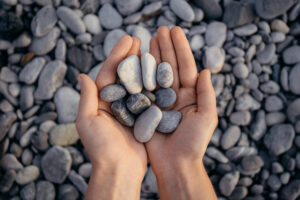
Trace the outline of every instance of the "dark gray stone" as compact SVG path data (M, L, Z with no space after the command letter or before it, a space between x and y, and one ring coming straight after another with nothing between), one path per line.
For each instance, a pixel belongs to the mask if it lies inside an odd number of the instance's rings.
M205 14L205 17L209 19L217 19L221 17L222 15L222 9L219 3L218 4L216 0L193 0L195 4L203 10Z
M155 96L156 96L156 100L155 102L159 107L164 108L168 107L174 104L176 100L176 94L174 90L170 88L160 88L160 89L156 91Z
M264 162L260 156L255 155L251 155L249 156L243 157L242 162L241 160L241 165L244 171L245 170L246 172L250 172L255 171L261 168L262 166L263 168Z
M280 198L284 200L296 200L300 195L300 180L298 179L294 179L296 180L291 181L288 185L283 187L283 189L282 189L280 194Z
M290 121L294 123L298 120L300 119L300 98L298 98L288 105L287 111L287 115Z
M86 191L88 186L84 179L84 178L79 175L73 170L72 169L68 177L69 179L82 194L85 195Z
M34 200L36 195L36 190L35 185L33 182L28 184L20 190L20 195L22 199L23 200Z
M36 200L54 200L56 195L55 188L53 184L47 181L39 181L36 185Z
M123 99L116 101L112 103L111 108L112 111L117 120L122 124L126 126L132 127L133 126L135 121L135 117L131 114L129 110L127 109L125 100Z
M0 141L4 140L3 139L6 135L8 131L14 122L17 118L16 114L12 112L10 112L6 113L0 114Z
M240 175L241 174L237 171L236 171L225 174L223 177L222 177L219 183L219 185L220 193L224 195L225 196L230 196L231 194L234 190L238 182Z
M253 140L258 141L262 138L265 133L267 128L266 123L266 119L265 112L263 110L259 110L261 111L258 111L255 117L255 121L252 123L251 127L251 131L249 133L250 136Z
M79 194L75 187L69 184L62 184L64 185L60 185L58 191L58 199L61 200L75 200L79 198Z
M275 55L276 48L275 44L270 44L266 46L263 51L257 52L257 53L256 57L258 61L262 64L270 64L272 62L273 58Z
M181 112L175 111L176 110L172 110L168 111L162 111L163 116L156 130L162 133L170 133L176 130L177 126L178 127L181 120L182 116Z
M117 84L113 84L106 86L101 90L100 95L100 96L103 100L107 102L111 102L119 100L126 96L126 92L125 88L121 85Z
M91 67L92 67L93 61L93 57L92 53L86 50L83 50L77 47L74 46L69 49L68 50L67 55L68 59L72 65L73 64L80 72L88 73Z
M11 12L5 12L5 11L0 13L0 28L1 26L0 33L0 38L8 39L12 39L18 36L23 31L24 27L23 21L22 21L20 17L18 17L15 13Z
M300 75L300 63L296 65L290 70L289 81L289 85L290 91L296 95L300 95L300 77L299 79ZM298 50L300 52L300 46ZM298 55L300 58L300 54Z
M7 170L3 175L1 178L0 183L0 191L1 193L5 193L9 191L13 185L14 182L16 177L16 173L15 170Z
M234 146L238 141L241 135L241 131L239 127L237 126L230 126L224 133L222 136L221 141L221 147L225 150L226 150Z
M126 102L127 108L134 114L139 114L149 107L151 106L151 102L148 97L141 93L136 93L138 94L133 94L129 96Z

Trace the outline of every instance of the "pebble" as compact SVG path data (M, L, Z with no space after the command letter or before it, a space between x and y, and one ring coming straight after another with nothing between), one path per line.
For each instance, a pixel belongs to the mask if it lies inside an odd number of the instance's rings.
M221 48L226 40L227 28L225 24L221 22L211 22L207 27L207 29L205 35L205 41L207 46L216 46Z
M178 17L184 21L188 22L192 22L195 18L195 14L192 8L186 1L182 0L170 0L169 5L171 9Z
M76 147L71 146L68 146L64 148L67 149L69 152L71 156L72 160L72 166L76 166L76 167L84 162L84 159L80 151L75 148Z
M55 10L51 5L47 5L40 9L32 20L31 23L31 30L34 36L39 37L41 37L45 35L51 31L54 27L57 21L56 11Z
M0 15L0 27L2 27L0 33L0 37L6 39L13 39L17 36L23 31L24 27L23 21L14 13L12 12L1 12Z
M32 39L31 38L27 33L24 33L22 34L14 40L12 44L13 44L13 46L17 48L21 48L28 47L31 43Z
M237 112L233 112L230 116L230 122L236 125L240 125L244 126L249 124L251 120L251 116L250 112L246 111L239 111Z
M122 85L118 84L112 84L107 86L106 86L101 90L100 95L101 99L107 102L113 102L121 99L126 96L126 91L124 87Z
M85 195L88 186L84 179L84 178L79 175L73 170L72 169L68 177L69 179L82 194Z
M199 51L205 44L204 40L202 35L198 34L194 35L191 38L190 42L190 46L193 52L194 51Z
M272 19L286 12L295 2L296 1L290 0L274 0L276 1L268 0L264 0L260 1L255 1L255 8L256 12L261 18L266 19Z
M15 156L16 155L10 154L6 154L1 158L0 163L0 165L2 169L7 170L19 170L23 168L22 164L19 162Z
M20 190L20 195L23 200L33 200L35 199L36 191L35 184L33 183L29 183Z
M300 180L298 179L296 179L292 181L287 185L283 187L280 193L280 198L285 199L283 200L288 200L288 199L292 200L296 200L300 195Z
M162 113L160 109L158 107L154 106L150 106L149 108L138 117L135 124L134 125L134 135L137 141L144 143L148 142L152 137L158 125L162 118Z
M238 141L241 135L241 131L239 127L237 126L230 126L223 134L221 140L221 147L225 150L229 149L235 145Z
M283 123L286 119L286 115L280 112L270 112L272 113L268 113L266 116L266 119L265 120L267 125L270 126L277 124Z
M0 192L5 193L9 191L12 187L14 182L15 182L16 174L15 170L7 170L2 176L0 183Z
M122 17L110 3L105 3L101 8L99 11L99 16L100 22L103 27L107 29L113 29L117 28L121 26L123 21Z
M171 111L162 111L162 118L159 124L156 129L158 131L162 133L171 133L175 131L179 124L182 118L182 113L174 110L169 110Z
M65 149L59 146L55 146L51 148L50 148L42 158L41 163L41 167L44 175L47 180L53 183L57 183L59 184L64 182L70 171L72 159L70 153ZM60 158L58 163L57 161L56 163L57 158Z
M91 176L92 170L92 164L90 163L85 163L81 165L78 170L79 175L80 175L85 178L89 178Z
M15 122L17 118L16 114L12 112L9 112L7 113L0 114L0 140L1 142L4 137L5 137L13 123Z
M56 194L54 185L51 182L47 181L38 181L36 185L36 200L54 200Z
M145 5L141 12L144 15L151 15L157 12L162 8L163 4L161 1L157 1L152 3L151 3L147 5Z
M274 43L280 43L284 41L285 41L286 37L285 34L284 34L280 32L272 32L271 34L271 38Z
M221 5L217 2L219 1L213 0L193 0L194 3L200 8L204 11L205 15L206 18L211 19L217 19L221 17L222 15L222 10Z
M145 176L145 178L142 185L142 191L146 193L158 193L157 181L154 173L151 167L149 167Z
M141 113L149 107L150 107L151 103L150 99L148 97L141 93L137 93L129 96L126 102L127 107L131 113L135 114L139 114Z
M71 200L75 199L74 200L79 198L79 194L75 187L73 185L69 184L62 184L64 185L60 185L58 191L58 199L67 199L65 200L69 199Z
M142 75L144 88L149 91L153 91L156 87L156 71L157 67L155 58L149 53L146 53L142 55L141 59Z
M30 183L34 181L39 177L40 173L40 171L38 167L34 165L30 165L18 171L16 177L16 182L20 185L24 185Z
M295 123L299 117L300 115L300 98L298 98L288 105L287 111L287 115L289 119L292 123Z
M141 92L143 87L142 79L141 66L140 68L139 58L135 55L131 55L121 62L118 66L117 72L121 82L125 87L130 94L134 94L139 93Z
M300 72L300 63L298 64L297 64L290 70L289 77L289 87L290 91L296 95L300 95L300 86L299 88L300 82L300 78L299 80Z
M254 24L246 24L248 25L244 25L240 27L234 29L234 33L238 36L242 37L244 36L248 36L252 35L257 32L258 29L256 25Z
M155 102L156 99L155 94L154 94L151 92L144 90L143 89L142 94L143 94L149 98L151 102Z
M86 73L89 71L93 64L93 57L92 53L86 50L85 50L74 46L69 49L68 48L67 57L71 64L72 64L81 72Z
M125 33L122 29L115 29L111 31L106 35L106 36L104 40L104 44L103 47L105 56L108 57L110 53L113 48L121 38L122 36L126 35L126 31Z
M74 122L76 119L78 111L80 96L78 92L72 88L68 87L60 87L55 94L54 99L54 101L58 115L58 119L59 123L67 123Z
M278 111L282 109L284 106L282 101L278 96L274 95L270 96L269 95L266 99L265 103L265 107L266 111L270 112L274 111Z
M227 173L222 177L219 183L219 187L221 194L223 194L225 196L230 196L231 194L234 190L238 182L240 175L241 174L237 171L232 171L234 172Z
M79 17L75 11L65 6L62 6L57 9L56 13L58 17L64 24L66 26L70 29L73 33L78 34L84 33L86 30L85 24L84 23L80 17Z
M158 85L164 88L168 88L172 86L174 79L173 72L172 68L170 64L166 62L163 62L158 65L158 66L156 74L156 78Z
M65 146L69 146L75 144L79 139L79 135L78 135L76 127L74 123L71 123L67 124L61 124L57 126L54 127L51 131L49 135L49 141L51 145L56 146L54 145Z
M95 15L93 14L89 14L84 16L83 21L88 32L89 32L95 35L100 34L102 30L102 28L100 24L99 18Z
M229 160L228 159L220 150L212 146L211 146L207 148L206 153L208 156L216 160L221 163L228 163Z
M280 88L278 84L274 81L269 81L260 85L260 89L265 93L271 94L275 94L279 92Z
M285 22L279 19L276 19L272 21L271 26L271 27L273 31L277 31L285 34L289 33L290 29Z
M0 80L2 80L8 83L12 83L17 82L18 78L17 74L8 67L2 67L0 73Z
M58 60L65 61L66 59L66 55L67 49L65 41L62 39L58 39L55 50L55 59Z
M275 44L270 44L266 46L263 51L257 52L257 53L256 57L258 61L262 64L270 64L272 61L275 55L276 48Z
M238 159L246 156L253 155L257 154L257 149L252 147L242 146L236 146L238 147L233 147L226 151L226 155L229 159L230 160L238 160Z
M39 131L34 133L33 133L31 137L31 144L36 148L41 151L43 151L47 149L48 149L49 145L48 144L48 133L43 131Z
M51 31L42 37L34 37L32 41L31 45L29 49L35 53L37 55L44 55L48 53L52 50L53 50L56 44L56 42L59 37L61 32L59 28L55 27L51 30Z
M160 107L162 108L166 108L173 105L175 103L176 99L176 94L174 90L170 88L159 88L155 93L156 99L155 103Z
M240 63L235 64L233 68L233 73L236 77L240 79L244 79L248 77L249 71L247 67L244 63L238 62Z
M267 148L271 154L277 156L289 150L292 146L294 137L295 137L295 132L293 128L290 124L278 124L273 126L272 126L268 133L264 138L264 143Z
M253 140L258 141L262 138L266 131L267 127L266 116L264 111L263 110L259 110L261 111L258 111L255 117L255 121L251 124L251 131L249 133L250 136Z
M244 171L245 170L247 172L254 172L258 170L262 167L263 167L264 163L264 162L260 156L254 155L249 155L251 156L247 156L243 157L242 162L241 160L241 165Z
M33 84L37 79L44 66L46 62L46 60L42 57L37 57L32 60L27 64L24 67L19 74L19 80L26 83L27 84Z
M215 46L207 47L204 53L203 64L205 68L208 68L211 72L212 73L216 73L220 72L224 64L225 58L225 54L224 50L220 48Z
M57 60L49 62L48 62L42 71L39 77L38 86L38 87L35 91L34 95L35 99L42 100L44 100L51 99L58 88L62 86L65 74L67 70L67 67L64 62Z
M138 10L140 9L143 4L143 1L141 0L126 0L128 1L120 0L116 0L114 1L118 10L121 14L126 16L134 13Z
M123 99L119 100L118 100L112 103L111 108L112 111L117 120L122 124L126 126L131 127L134 125L135 121L135 119L132 113L127 109L125 100Z
M300 46L296 45L289 47L285 50L284 49L283 55L283 59L286 64L294 64L300 62Z

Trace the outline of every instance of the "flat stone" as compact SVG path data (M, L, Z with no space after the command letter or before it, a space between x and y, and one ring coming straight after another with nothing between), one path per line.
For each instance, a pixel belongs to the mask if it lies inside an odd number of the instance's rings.
M74 46L69 49L68 48L67 56L69 61L81 72L87 73L89 71L93 64L93 57L92 53L86 50L81 49L77 47Z
M131 113L135 114L139 114L149 107L150 107L151 103L150 99L148 97L141 93L137 93L129 96L126 102L127 107Z
M15 82L19 81L18 80L17 74L12 70L8 67L2 67L0 73L0 80L2 80L8 83Z
M73 122L75 121L77 116L79 103L80 97L79 93L77 91L70 87L60 87L55 94L54 99L55 104L58 115L58 119L59 123L68 123Z
M38 86L34 94L35 99L42 100L44 100L51 99L58 88L62 86L65 74L67 70L67 67L64 62L57 60L49 62L48 62L42 71L39 77Z
M38 167L34 165L30 165L22 169L17 172L16 181L19 185L23 185L27 184L36 180L40 174L40 171Z
M224 23L220 22L210 22L212 23L208 24L207 29L205 35L205 41L207 46L213 46L222 47L226 39L227 29L226 25Z
M47 180L53 183L57 183L59 184L64 182L70 171L72 161L70 153L65 149L59 146L55 146L51 148L50 148L42 158L41 163L41 167L44 175ZM60 159L58 161L57 157L58 158Z
M283 59L286 64L294 64L300 62L300 46L295 45L290 47L285 50L284 49L283 55Z
M224 195L225 196L230 196L233 191L235 188L238 182L240 175L241 174L237 171L236 171L225 174L223 177L222 177L219 183L219 185L220 193Z
M18 161L14 154L6 154L3 156L2 157L0 161L0 165L2 169L7 170L19 170L23 168L22 164Z
M36 191L35 185L32 181L32 183L30 183L23 187L20 191L20 195L22 199L27 200L33 200L35 199Z
M72 169L68 177L69 179L82 194L85 195L87 190L88 185L85 181L83 177L82 177L73 170Z
M260 103L254 99L251 95L247 94L246 94L239 96L237 99L235 106L236 110L245 110L243 111L252 110L258 110L260 107Z
M0 141L2 141L5 137L10 128L17 118L16 114L12 112L10 112L6 113L0 114Z
M126 0L128 1L120 0L115 0L114 3L115 3L118 10L121 14L126 16L136 12L136 11L140 9L143 4L143 1L141 0Z
M135 119L133 115L133 113L132 115L128 109L127 109L125 100L123 99L116 101L112 103L111 108L112 111L117 120L122 124L126 126L132 127L134 125Z
M161 88L157 90L155 94L156 98L155 104L156 103L159 107L163 108L166 108L174 104L176 100L176 94L174 90L170 88Z
M39 57L35 58L27 64L24 67L19 74L19 80L26 83L27 84L33 84L37 79L44 66L46 62L46 60L42 57Z
M300 99L298 98L288 105L287 111L287 115L290 121L294 123L299 119L300 115Z
M71 123L67 124L61 124L57 126L52 129L49 135L49 141L51 145L56 146L54 145L65 146L69 146L74 144L78 141L79 137L76 127L74 123Z
M217 19L221 17L222 15L222 9L218 1L214 0L193 0L194 3L200 8L204 11L205 17L207 17L209 19Z
M59 37L61 32L59 28L55 27L51 30L51 31L42 37L37 37L33 38L31 45L29 49L35 53L37 55L44 55L48 53L53 50L56 44L56 42Z
M78 16L76 12L69 8L65 6L62 6L57 9L56 13L59 18L64 24L66 26L70 29L73 33L78 34L84 33L86 30L85 24L84 23L80 17Z
M31 144L36 148L41 151L43 151L47 149L48 149L49 145L48 144L48 133L43 131L39 131L34 133L33 133L31 137Z
M270 126L277 124L283 123L286 119L286 115L284 113L280 112L270 112L272 113L268 113L266 116L265 120L267 125Z
M107 29L113 29L117 28L121 26L123 21L122 17L113 6L109 3L105 3L101 8L99 11L99 16L100 22L103 27Z
M60 185L58 191L58 199L74 200L79 198L79 194L75 187L73 185L69 184L62 184L64 185Z
M104 44L103 47L105 56L108 57L110 53L113 48L121 38L122 36L126 35L126 31L125 33L122 29L115 29L111 31L106 35L106 36L104 40Z
M278 32L272 32L271 34L271 38L274 43L280 43L285 41L286 37L284 33Z
M36 185L36 200L54 200L55 198L55 194L56 194L54 185L51 183L47 181L38 181Z
M275 55L276 48L275 44L270 44L268 45L264 48L265 49L259 52L257 52L256 57L258 61L262 64L270 64L272 61Z
M300 180L298 179L294 179L296 180L291 181L288 185L284 186L282 190L281 189L280 197L281 199L286 200L296 200L300 195Z
M158 66L156 74L156 78L158 85L164 88L168 88L172 86L174 79L173 72L172 68L170 64L166 62L163 62L158 65Z
M151 91L153 91L156 87L156 71L157 67L155 58L149 53L146 53L142 55L141 62L142 72L143 84L146 90Z
M125 87L130 94L134 94L139 93L141 92L143 87L142 79L141 66L140 68L139 58L135 55L131 55L124 60L118 65L117 72L121 82Z
M101 33L102 29L102 27L101 27L99 18L95 15L93 14L89 14L84 16L83 21L86 27L87 31L91 33L96 35Z
M137 141L144 143L148 142L152 137L158 125L162 118L162 113L160 109L156 106L152 106L150 107L138 117L134 126L134 135Z
M238 2L234 1L229 3L225 6L225 11L223 17L223 22L230 28L232 28L247 24L251 22L255 19L256 15L252 5L250 3L244 2Z
M27 47L31 44L32 40L30 35L28 33L24 33L22 34L15 39L12 44L13 44L14 47L18 48L22 48Z
M65 61L66 59L66 54L67 50L66 43L63 39L59 39L57 42L55 50L55 59L58 60Z
M57 21L56 11L55 10L51 5L47 5L40 9L32 20L31 23L31 30L35 37L41 37L45 35L51 31L55 25Z
M233 68L233 73L236 77L240 79L244 79L248 77L249 71L247 66L243 63L239 62L240 63L235 64Z
M266 19L272 19L285 13L288 9L292 7L296 1L294 0L263 0L259 1L255 1L255 6L256 12L261 18Z
M76 166L76 167L84 162L84 159L82 153L76 148L72 146L68 146L64 148L67 149L69 152L71 156L72 160L72 166Z
M220 150L215 147L211 146L207 148L206 153L208 156L216 160L221 163L228 163L229 160L228 159Z
M240 27L234 29L234 33L237 35L242 37L243 36L248 36L252 35L257 32L258 29L256 25L254 24L246 24L248 25L244 25Z
M221 147L225 150L226 150L234 146L238 141L241 135L241 131L239 127L237 126L230 126L224 133L222 136L221 141Z
M252 155L256 155L257 153L257 149L253 147L241 146L236 146L238 147L234 147L226 151L226 153L225 153L227 157L231 160L237 160L243 157Z
M143 94L149 98L151 102L155 102L156 99L155 94L154 94L151 92L144 90L143 89L142 94Z
M249 156L243 157L242 162L241 160L241 165L243 169L244 170L248 172L256 171L257 170L261 168L262 166L263 168L264 162L260 156L255 155L251 155Z
M267 82L260 85L261 92L262 90L264 93L271 94L275 94L279 92L280 88L278 84L274 81L271 80Z
M294 137L295 137L295 132L293 128L290 124L278 124L270 128L268 135L266 135L264 139L264 143L267 148L271 154L277 156L289 150L292 146Z
M225 58L225 54L224 50L220 48L215 46L207 47L204 53L203 63L204 67L210 70L212 74L213 73L217 73L220 72L224 64Z
M250 112L246 111L240 111L236 112L233 112L230 116L230 122L236 125L242 125L244 126L249 124L251 120L251 116Z
M100 95L101 99L107 102L113 102L121 99L126 96L126 91L124 87L122 85L118 84L112 84L107 86L106 86L101 90Z
M170 1L169 5L171 9L178 17L184 21L191 22L195 19L195 14L192 8L186 1L182 0L170 0Z
M78 170L79 175L80 175L85 178L89 178L91 176L92 170L92 164L90 163L85 163L81 165Z
M162 118L156 130L162 133L171 133L176 130L176 129L179 125L180 122L182 118L182 113L174 110L169 110L171 111L162 111Z

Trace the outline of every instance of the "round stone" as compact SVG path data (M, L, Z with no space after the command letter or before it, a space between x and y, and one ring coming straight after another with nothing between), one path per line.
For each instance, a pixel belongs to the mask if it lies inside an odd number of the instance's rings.
M242 63L238 62L240 63L235 64L233 68L233 72L236 77L242 79L244 79L248 77L249 71L247 67L244 63Z
M54 200L55 198L55 194L56 194L54 185L51 183L47 181L39 181L36 185L36 200Z
M207 27L207 29L205 35L205 41L208 47L209 46L213 46L222 47L222 46L226 39L227 29L226 25L224 23L220 22L211 22Z
M122 17L111 4L107 3L105 3L101 8L99 11L99 16L100 22L103 27L107 29L114 29L119 27L122 25L122 21L123 21Z
M122 85L118 84L113 84L106 86L101 90L100 95L101 99L102 99L107 102L113 102L121 99L126 96L126 91L124 87Z
M237 126L230 126L224 133L222 136L221 141L221 147L225 150L226 150L234 146L238 141L241 135L241 131L239 127Z
M169 110L171 111L162 111L162 118L156 130L162 133L171 133L176 130L182 118L182 113L174 110Z
M89 14L84 16L83 21L86 27L87 31L91 33L96 35L100 33L102 31L102 27L101 27L99 19L96 15L92 14Z
M148 97L141 93L137 93L137 94L130 95L126 102L127 108L134 114L139 114L149 107L150 107L151 103L150 99Z
M172 86L174 78L173 76L173 72L172 68L170 64L166 62L163 62L158 65L158 66L156 74L156 79L159 85L164 88L168 88Z
M288 47L285 51L284 49L283 55L283 59L286 64L295 64L299 62L300 62L300 46L296 45L294 46Z
M155 96L156 96L156 100L155 102L159 107L164 108L168 107L174 104L176 100L176 94L174 90L170 88L160 88L160 89L156 91Z

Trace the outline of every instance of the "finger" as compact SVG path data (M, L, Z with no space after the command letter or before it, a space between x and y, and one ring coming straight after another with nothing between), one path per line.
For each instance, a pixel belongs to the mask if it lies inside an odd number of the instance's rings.
M150 41L150 53L155 59L157 64L161 63L160 52L158 41L157 37L152 37Z
M207 69L201 71L198 77L197 88L197 100L198 112L205 113L211 113L215 114L216 112L216 98L213 86L211 80L211 74L209 70Z
M133 42L133 39L128 35L124 35L118 42L114 47L111 52L110 54L104 63L97 76L96 81L97 86L99 90L108 85L111 84L115 83L117 75L116 74L117 68L120 62L124 59L125 59L132 46Z
M159 45L160 53L162 62L168 62L171 66L173 70L174 77L174 81L172 87L176 92L179 88L179 80L177 64L176 56L171 37L169 27L165 26L161 26L158 30L157 32L157 36Z
M195 60L188 41L184 32L180 27L176 26L172 28L171 32L171 36L175 50L178 67L180 84L184 87L190 87L194 88L196 86L197 78L197 70Z
M84 74L80 74L78 77L78 81L80 85L81 92L79 105L78 116L80 118L86 118L91 116L95 116L97 115L98 103L98 90L96 85L94 81L88 76Z
M138 57L140 50L141 42L139 38L137 37L132 37L133 41L131 48L128 53L127 56L133 55L137 55Z

